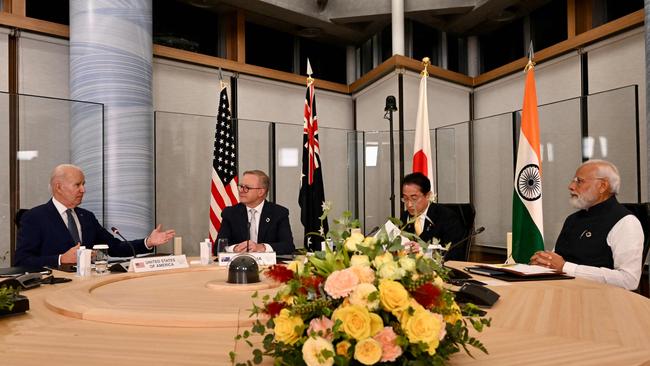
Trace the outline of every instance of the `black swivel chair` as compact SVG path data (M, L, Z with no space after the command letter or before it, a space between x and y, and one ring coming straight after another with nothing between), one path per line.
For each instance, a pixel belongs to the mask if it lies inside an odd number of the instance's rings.
M650 203L646 202L647 203L623 203L623 205L635 215L639 220L642 226L644 237L642 260L642 273L645 265L650 247ZM637 293L639 290L637 288Z
M14 222L15 224L17 229L20 229L20 223L22 216L29 210L27 209L18 209L14 217Z
M466 238L474 231L475 210L472 204L468 203L441 203L440 206L445 207L455 212L462 224L464 229L463 238ZM471 247L471 242L473 242L473 238L470 238L459 244L457 248L451 251L445 256L445 260L468 261Z

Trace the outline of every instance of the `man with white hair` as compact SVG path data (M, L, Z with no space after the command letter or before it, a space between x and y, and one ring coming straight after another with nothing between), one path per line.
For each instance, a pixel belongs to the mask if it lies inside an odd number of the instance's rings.
M133 252L140 253L148 253L156 246L163 244L175 236L175 230L162 231L160 225L154 229L146 239L134 240L130 243L120 241L102 227L97 220L93 213L80 207L85 191L85 176L79 167L69 164L61 164L52 171L50 182L52 197L47 203L35 207L26 212L20 219L20 227L17 237L15 264L25 266L41 266L56 267L62 264L73 264L77 262L76 254L81 244L91 249L94 244L109 244L108 254L115 257L122 257L131 256Z
M617 201L616 196L620 187L620 176L615 165L603 160L590 160L579 166L568 187L570 194L570 204L580 210L567 217L557 240L554 252L538 252L531 257L531 263L562 271L572 276L584 278L633 290L638 287L641 274L644 236L641 224L633 214Z

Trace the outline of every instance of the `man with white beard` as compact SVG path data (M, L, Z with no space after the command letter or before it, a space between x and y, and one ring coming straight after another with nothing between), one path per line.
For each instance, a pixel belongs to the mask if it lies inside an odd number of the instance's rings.
M633 214L617 201L616 196L620 187L620 176L616 167L612 163L602 160L590 160L579 166L568 187L570 194L570 204L580 210L567 217L557 240L554 252L544 251L538 252L531 257L530 263L562 271L569 275L609 284L631 290L638 288L642 267L642 258L644 235L640 222Z

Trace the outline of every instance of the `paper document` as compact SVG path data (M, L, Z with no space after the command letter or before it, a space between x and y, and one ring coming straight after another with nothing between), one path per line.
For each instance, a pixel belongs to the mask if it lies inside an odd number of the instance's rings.
M551 274L555 274L560 273L559 271L552 269L536 265L520 264L513 264L515 265L507 264L481 264L480 267L486 268L490 268L502 271L514 273L522 275L530 275Z
M401 230L393 223L389 220L382 226L387 234L390 241L392 242L396 237L400 236L401 238L401 244L403 245L406 243L410 242L411 240L401 235ZM381 232L381 230L379 230L373 237L377 238Z

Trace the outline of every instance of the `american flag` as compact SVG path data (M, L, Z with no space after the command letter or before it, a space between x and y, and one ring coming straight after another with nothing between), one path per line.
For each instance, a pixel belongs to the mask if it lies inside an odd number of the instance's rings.
M237 163L235 139L233 125L232 125L226 86L222 84L220 94L215 136L211 189L209 238L214 243L221 226L221 214L224 208L238 203L237 179Z
M321 224L320 217L323 213L322 205L325 200L320 155L320 149L318 129L318 120L316 112L316 102L313 82L310 82L307 87L304 111L303 138L302 172L301 187L299 195L299 204L301 208L301 221L305 229L304 246L309 250L320 250L321 237L314 235L307 234L321 231ZM328 221L324 220L322 229L325 234L328 230Z

